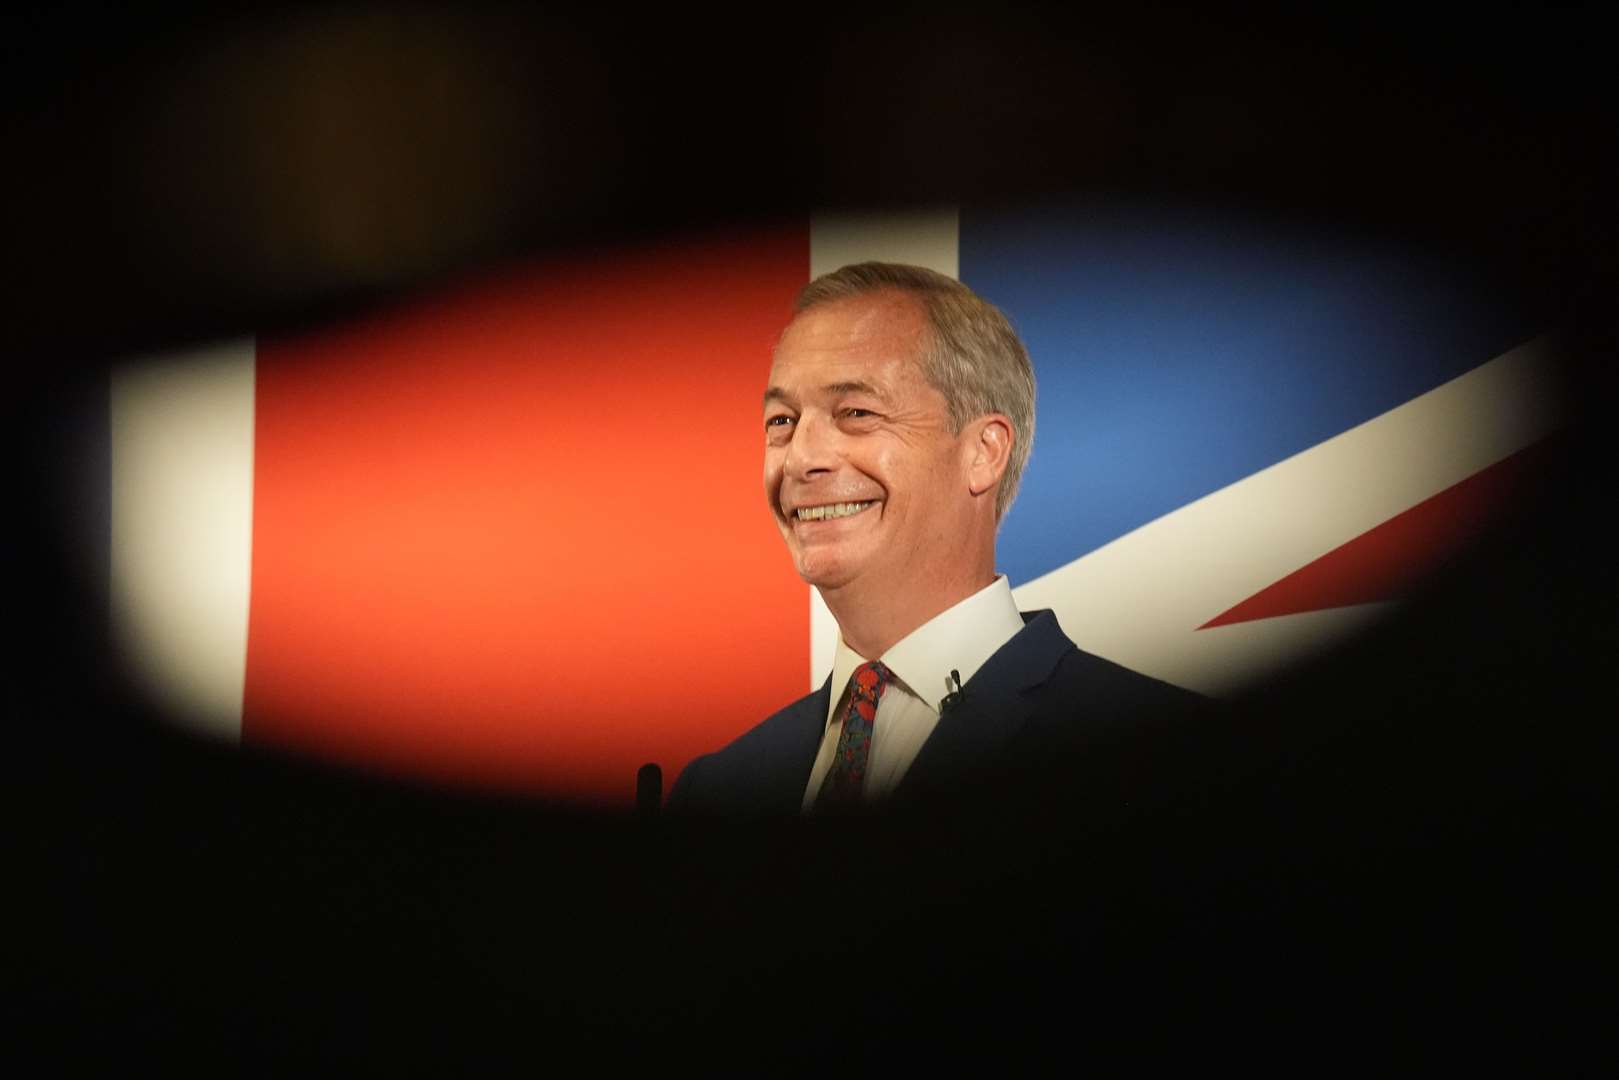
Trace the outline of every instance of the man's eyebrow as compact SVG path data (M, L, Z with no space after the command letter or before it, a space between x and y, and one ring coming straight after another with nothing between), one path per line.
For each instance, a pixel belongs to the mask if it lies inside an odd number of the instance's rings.
M820 388L824 395L833 396L852 393L865 393L886 402L887 397L876 385L863 381L845 381L827 384ZM767 406L775 400L791 406L796 404L796 400L790 392L778 386L771 386L763 394L763 405Z
M886 395L875 385L862 381L846 381L829 384L823 387L823 391L829 395L839 395L853 393L863 393L886 401Z

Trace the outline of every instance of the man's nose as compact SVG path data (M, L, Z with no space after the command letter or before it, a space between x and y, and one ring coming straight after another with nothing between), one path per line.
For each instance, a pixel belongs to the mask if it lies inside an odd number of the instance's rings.
M807 480L820 473L834 471L839 459L837 448L837 432L829 419L806 414L797 422L788 445L784 468L789 475L798 480Z

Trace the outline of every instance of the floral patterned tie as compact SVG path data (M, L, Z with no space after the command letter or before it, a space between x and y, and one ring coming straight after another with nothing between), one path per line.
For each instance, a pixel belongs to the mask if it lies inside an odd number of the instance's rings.
M842 728L833 763L824 780L815 803L816 811L859 804L862 799L874 719L878 701L895 675L881 662L871 661L858 666L851 677L849 700L843 716Z

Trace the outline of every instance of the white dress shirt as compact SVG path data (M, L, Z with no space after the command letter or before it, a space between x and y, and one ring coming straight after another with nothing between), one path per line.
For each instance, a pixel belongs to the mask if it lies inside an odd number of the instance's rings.
M939 721L941 699L956 688L948 676L956 669L963 684L1024 626L1006 575L998 575L994 582L918 627L879 658L896 676L877 704L863 790L867 801L877 801L894 791ZM867 660L846 645L840 632L831 679L831 700L824 734L803 799L802 810L811 810L833 761L842 728L842 715L847 706L849 681L855 669Z

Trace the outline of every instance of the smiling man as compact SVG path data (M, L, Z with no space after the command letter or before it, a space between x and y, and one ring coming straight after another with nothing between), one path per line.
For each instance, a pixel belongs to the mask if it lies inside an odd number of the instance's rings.
M763 401L765 496L800 576L820 592L840 630L832 677L819 690L783 709L720 751L693 760L671 790L670 809L730 812L825 812L928 791L946 791L1099 732L1142 712L1180 708L1193 696L1076 649L1049 611L1019 613L1006 577L995 572L995 538L1029 456L1034 426L1034 378L1026 350L1001 312L952 279L920 267L867 262L842 268L807 285L777 346Z

